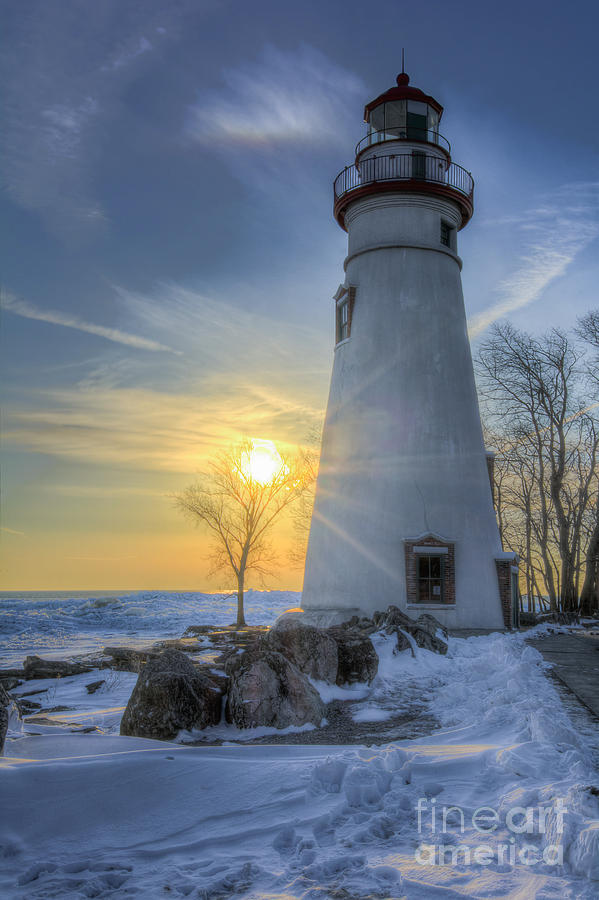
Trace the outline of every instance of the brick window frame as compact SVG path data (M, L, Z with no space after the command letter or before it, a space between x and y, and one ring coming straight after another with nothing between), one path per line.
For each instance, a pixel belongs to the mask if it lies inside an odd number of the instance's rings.
M350 338L356 290L355 286L346 286L340 285L338 290L334 296L335 304L335 344L337 345Z
M437 607L441 608L452 607L456 605L455 584L455 544L433 533L427 533L416 538L404 540L407 605L417 608L428 608ZM419 558L424 555L431 556L439 555L443 557L442 569L443 591L443 597L439 603L419 601ZM439 554L435 554L435 549L439 550Z
M518 565L519 559L515 553L506 552L495 558L495 561L504 626L508 631L518 627L519 613L514 588L517 588Z

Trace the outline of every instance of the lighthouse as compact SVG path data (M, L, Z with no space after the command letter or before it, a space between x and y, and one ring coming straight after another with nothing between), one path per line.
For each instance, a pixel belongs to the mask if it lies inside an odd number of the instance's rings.
M321 625L397 605L410 616L428 612L449 628L506 628L515 622L516 557L502 550L493 504L490 456L484 447L461 284L462 261L458 253L458 235L473 215L474 183L470 172L454 161L449 141L439 132L443 109L437 100L411 85L407 73L400 73L396 85L367 104L363 115L369 131L355 148L355 158L334 180L334 217L349 237L343 279L334 296L335 326L334 360L306 563L302 601L305 619Z

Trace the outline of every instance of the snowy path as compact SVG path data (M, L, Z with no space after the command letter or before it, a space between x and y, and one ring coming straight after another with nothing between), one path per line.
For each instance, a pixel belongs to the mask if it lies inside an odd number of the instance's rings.
M374 711L402 692L402 685L419 683L430 692L428 709L444 726L432 736L378 748L327 746L256 746L190 747L101 734L45 734L13 741L0 767L0 893L3 898L169 897L222 898L337 898L341 900L394 897L423 898L594 898L599 894L599 839L599 793L589 740L574 733L553 685L544 676L542 658L518 636L496 635L452 641L447 659L423 651L413 660L407 652L393 658L390 643L380 642L381 674L368 701ZM496 812L496 828L488 834L476 830L471 816L481 806ZM432 848L458 849L456 865L434 865ZM511 809L532 810L531 833L515 831L526 816ZM460 807L449 814L445 834L441 826L441 807ZM558 799L567 807L561 832ZM539 807L546 807L545 828L540 828ZM562 851L563 865L551 864ZM438 811L433 831L432 807Z

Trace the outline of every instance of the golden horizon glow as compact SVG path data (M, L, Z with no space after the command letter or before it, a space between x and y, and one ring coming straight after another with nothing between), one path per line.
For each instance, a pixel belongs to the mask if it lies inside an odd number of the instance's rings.
M251 450L244 451L241 457L241 470L246 477L263 485L271 481L275 475L283 469L287 469L280 454L273 441L269 440L251 438Z

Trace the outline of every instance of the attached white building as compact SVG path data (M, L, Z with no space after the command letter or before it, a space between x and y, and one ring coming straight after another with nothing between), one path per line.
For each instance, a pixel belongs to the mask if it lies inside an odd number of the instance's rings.
M483 442L462 291L457 236L473 214L473 178L451 159L449 142L438 132L443 109L435 99L410 86L408 75L400 74L396 86L365 106L368 135L357 145L355 161L337 176L334 186L334 214L348 234L348 254L344 262L345 278L336 293L336 346L306 565L302 605L309 620L324 623L385 609L391 602L415 617L426 610L450 628L503 628L512 625L513 554L503 554L494 511L487 457Z

